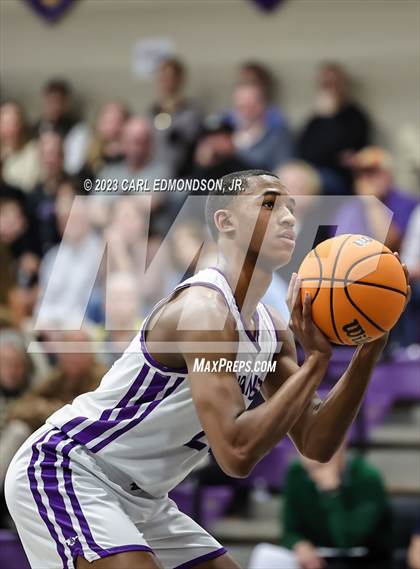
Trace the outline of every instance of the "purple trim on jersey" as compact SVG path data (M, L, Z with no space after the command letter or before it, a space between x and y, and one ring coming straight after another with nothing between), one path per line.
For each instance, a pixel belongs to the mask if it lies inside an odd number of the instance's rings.
M125 425L120 429L114 432L91 448L89 450L94 453L99 451L109 444L114 441L120 436L130 430L136 426L141 422L165 399L175 391L180 384L184 381L185 377L180 376L175 382L173 386L168 389L163 395L162 398L151 402L146 408L144 412L137 418L133 420Z
M85 421L88 420L87 417L75 417L60 427L60 430L68 435L69 432Z
M128 544L130 545L118 546L114 547L103 550L107 553L101 557L104 557L130 551L140 551L149 552L155 555L154 551L150 547L141 545L133 544Z
M160 363L155 359L153 357L149 352L146 345L145 338L145 330L143 326L140 334L140 338L142 351L143 355L149 364L163 372L167 372L187 375L188 371L187 367L181 368L173 368Z
M79 555L83 556L83 550L79 541L76 541L74 547L68 546L67 540L73 538L78 537L77 532L73 526L70 515L68 514L64 500L59 491L59 482L57 476L57 469L56 465L59 457L56 448L58 444L68 437L60 433L55 433L48 441L41 446L44 453L44 459L40 462L41 478L43 482L43 488L48 500L50 507L53 512L57 524L61 529L66 543L74 560Z
M280 350L281 341L279 331L278 331L271 313L267 306L263 303L262 303L272 323L276 338L277 342L277 344L276 349L274 353L278 353Z
M74 514L78 520L81 529L85 540L90 549L96 553L101 557L106 557L106 550L99 546L94 539L88 523L80 505L80 504L75 492L72 480L72 471L70 465L69 451L79 446L72 441L70 441L62 448L61 453L63 455L62 468L63 472L65 489L72 506Z
M99 420L108 420L113 410L119 408L124 408L132 397L138 392L144 381L147 375L151 368L146 364L143 365L135 380L132 383L126 394L122 398L113 409L105 409L101 415Z
M223 547L222 547L214 551L201 556L182 564L173 569L189 569L193 567L202 562L216 558L222 555L227 553L227 550Z
M53 524L50 522L46 508L42 501L42 498L38 488L38 483L35 476L35 464L39 457L40 452L37 447L38 444L42 443L45 439L54 429L51 429L42 435L32 446L32 457L27 472L30 484L30 488L38 509L39 514L46 526L52 538L56 545L57 552L63 563L63 569L68 569L69 567L68 562L63 545L59 539Z
M204 431L200 431L200 432L193 437L192 437L190 441L184 444L183 446L196 450L200 451L208 447L207 443L201 442L202 441L198 440L206 436Z
M258 314L257 309L253 316L256 324L256 329L255 334L247 328L246 324L244 320L241 312L236 302L236 300L230 285L226 277L223 272L219 269L215 267L208 267L217 272L222 276L230 290L242 324L245 332L250 340L260 353L261 347L259 343L259 325Z
M97 420L92 423L71 437L80 444L87 445L97 438L104 435L109 430L119 425L123 421L131 420L137 413L142 405L154 401L157 396L166 386L171 377L170 375L163 375L156 371L150 383L144 392L137 400L134 404L119 410L117 417L113 420Z

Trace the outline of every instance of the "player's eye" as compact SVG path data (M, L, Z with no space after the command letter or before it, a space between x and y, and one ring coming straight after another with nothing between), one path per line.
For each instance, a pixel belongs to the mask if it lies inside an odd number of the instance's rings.
M268 209L273 209L275 204L275 200L269 199L271 200L265 200L262 205L262 207L264 207Z

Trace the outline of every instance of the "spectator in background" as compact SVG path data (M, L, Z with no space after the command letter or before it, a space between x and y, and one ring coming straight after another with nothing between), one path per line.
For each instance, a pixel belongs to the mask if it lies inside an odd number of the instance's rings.
M338 63L323 63L320 68L318 74L317 95L314 114L310 117L299 136L297 148L298 156L318 169L322 177L325 194L351 194L351 174L349 167L352 153L359 150L368 145L370 141L370 121L364 110L352 100L349 85L349 79L345 70Z
M105 326L98 329L98 334L100 338L105 344L106 350L98 356L105 365L109 367L120 357L140 328L142 319L140 318L141 310L141 293L139 292L138 281L134 273L127 272L117 272L107 275L105 307Z
M355 195L360 196L374 196L393 213L391 224L385 239L385 244L393 251L400 251L402 242L406 231L409 218L417 204L418 200L404 192L394 185L391 156L384 150L378 147L368 147L355 154L352 160L355 179ZM388 219L385 215L382 208L373 202L367 205L360 200L356 200L345 204L337 213L336 224L339 228L341 233L360 233L382 241L384 229L388 226Z
M165 280L162 276L166 274L168 260L166 255L155 257L160 247L161 239L157 234L147 235L147 221L146 216L148 212L144 210L144 196L119 196L114 200L109 224L105 230L104 235L107 246L108 262L108 268L111 273L118 272L129 272L136 276L138 283L138 289L141 296L141 306L145 314L164 296ZM147 266L147 277L143 278Z
M122 141L123 161L113 164L107 165L98 172L98 179L117 179L120 183L119 189L121 190L121 182L126 179L130 180L143 179L149 181L149 188L153 187L153 181L158 178L166 178L170 173L168 169L164 163L156 160L152 127L150 123L147 119L139 117L132 117L125 123L122 135Z
M104 367L96 361L94 354L88 351L78 352L76 347L74 352L64 352L57 354L57 368L37 386L30 390L11 407L8 420L19 420L25 422L32 433L41 426L49 416L64 405L71 402L74 398L83 393L94 390L98 386L105 371ZM61 332L59 338L64 342L87 343L91 340L90 334L85 330Z
M36 302L39 263L40 259L40 250L37 235L30 220L23 194L17 190L10 192L11 188L9 186L9 193L4 193L0 198L0 243L6 248L8 260L7 267L12 280L8 296L8 304L10 308L12 319L15 325L21 325L26 317L31 315Z
M272 74L263 64L252 61L247 61L240 66L239 71L239 77L238 84L255 84L260 86L264 93L265 98L267 102L266 117L267 122L269 125L274 127L285 126L287 122L283 114L277 106L273 104L275 97L276 83Z
M380 474L361 457L346 455L346 449L344 444L330 461L324 464L303 458L291 464L288 471L284 488L283 525L284 530L282 542L287 549L261 544L254 552L249 569L277 569L281 567L289 569L348 569L355 567L386 569L390 563L392 540L392 523L389 503Z
M167 278L165 284L165 295L170 294L173 289L182 281L192 276L198 271L202 269L216 264L217 258L217 253L215 244L213 240L206 239L206 232L205 225L197 220L190 219L185 223L177 225L174 231L172 239L170 243L170 267L166 272ZM205 249L202 248L205 241Z
M79 326L83 320L101 263L104 250L104 246L101 239L92 229L85 197L80 197L75 201L75 187L69 183L64 183L60 186L55 205L55 211L59 232L62 237L61 243L50 250L42 260L40 268L40 296L36 310L39 326L47 329L50 324L63 329L71 325Z
M202 129L194 155L194 163L191 177L202 179L218 179L229 173L249 169L250 165L245 160L238 156L233 139L233 127L225 120L222 117L213 115L207 118Z
M286 124L274 125L267 120L268 105L264 89L260 85L253 83L242 83L235 88L233 97L234 107L233 115L234 141L238 156L255 168L273 170L291 158L292 154L292 139Z
M1 242L8 246L12 256L17 265L23 256L27 254L31 254L39 257L40 252L36 233L29 217L24 196L21 192L14 194L10 193L7 197L0 194L0 238Z
M13 329L0 331L0 447L1 451L0 470L0 527L6 527L7 510L4 498L4 481L7 468L15 452L27 435L26 429L22 434L22 429L10 429L7 421L10 408L30 387L32 380L32 374L31 363L27 355L25 342L20 334Z
M31 364L26 351L26 346L23 337L13 329L0 331L0 434L6 425L6 421L10 406L28 389L31 383Z
M205 120L203 128L200 134L194 154L193 164L191 174L192 179L216 180L230 173L249 169L250 165L238 156L233 140L233 128L229 122L221 116L211 115ZM204 203L207 192L201 190L189 193L187 198L194 198L189 200L185 206L188 216L195 218L199 223L205 223Z
M109 101L102 106L99 112L96 123L94 135L91 141L86 164L87 168L95 175L105 166L114 164L124 160L123 152L122 137L124 126L129 116L128 110L120 103L116 101Z
M183 176L189 173L191 165L192 151L201 126L201 113L193 102L185 98L183 93L186 76L185 65L178 58L169 58L161 62L158 68L156 77L157 99L150 110L150 115L155 131L156 153L156 160L168 165L174 177Z
M39 179L40 173L38 149L35 141L30 139L28 126L22 108L15 102L9 101L0 106L0 154L2 165L2 176L5 184L13 186L16 186L26 192L31 191Z
M401 253L402 260L406 263L411 279L416 282L420 282L420 204L418 204L412 212L409 218L407 228L402 246Z
M59 78L55 78L48 81L43 88L43 106L42 115L35 125L35 132L38 137L47 132L53 131L59 134L62 138L66 137L69 132L77 122L71 111L71 90L70 85L64 80Z
M147 185L149 189L153 189L154 180L171 177L171 173L166 164L156 159L154 152L154 140L152 127L148 119L137 117L132 117L125 124L122 137L124 160L116 164L110 164L99 171L98 180L118 180L120 192L122 188L122 184L124 180L134 181L143 180ZM176 192L170 194L155 192L149 194L151 198L151 233L159 235L164 234L170 224L170 219L176 204L184 198ZM108 204L118 196L114 192L111 196L104 194L95 194L94 199L103 203L104 199Z
M410 545L407 554L407 563L408 569L420 569L420 517L417 524L417 525L411 538Z
M42 176L41 180L35 187L29 199L31 214L38 229L39 233L41 251L44 255L48 250L59 242L60 238L57 226L55 212L55 204L58 188L67 178L63 168L64 162L63 141L60 135L54 132L45 132L40 138L39 144L40 148L40 156L42 171Z
M8 426L1 441L6 445L7 456L10 460L26 438L43 424L49 416L66 404L71 403L75 397L83 393L96 389L100 382L106 370L95 358L92 352L78 352L76 347L74 352L64 352L57 354L57 367L38 384L31 388L11 405L8 417ZM91 340L90 335L84 330L61 332L57 339L67 342L85 343ZM4 471L8 470L6 464Z
M412 344L420 344L420 241L420 204L418 204L410 216L405 236L402 244L401 253L401 259L407 266L409 272L411 289L410 309L403 314L401 320L401 325L402 343L406 346Z

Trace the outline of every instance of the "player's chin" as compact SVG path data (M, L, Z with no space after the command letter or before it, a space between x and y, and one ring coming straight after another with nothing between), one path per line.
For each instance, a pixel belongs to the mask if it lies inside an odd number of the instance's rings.
M290 262L293 252L294 248L289 250L285 249L276 249L272 248L271 250L259 256L262 258L265 265L270 268L274 271L286 265Z
M295 247L295 242L291 240L287 239L282 239L280 246L277 240L271 251L271 255L273 259L278 265L276 268L283 266L290 261L294 251Z

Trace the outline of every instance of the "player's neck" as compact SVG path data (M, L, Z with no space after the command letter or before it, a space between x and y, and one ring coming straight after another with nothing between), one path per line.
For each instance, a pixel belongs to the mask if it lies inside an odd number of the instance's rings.
M243 263L231 258L226 259L223 255L219 254L216 266L225 276L234 294L236 302L245 321L249 323L256 310L257 305L269 287L272 279L272 273L271 269L257 265L253 261L246 259Z

